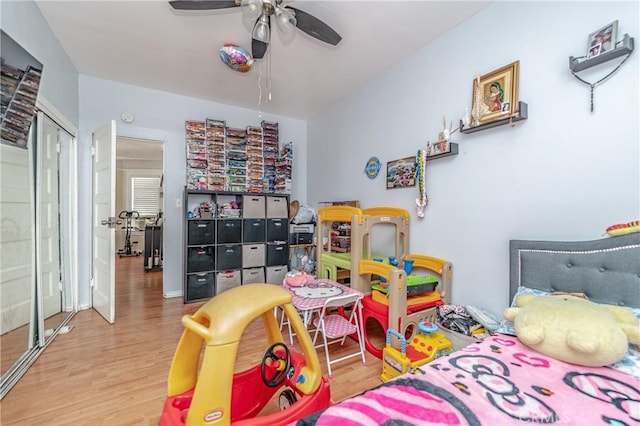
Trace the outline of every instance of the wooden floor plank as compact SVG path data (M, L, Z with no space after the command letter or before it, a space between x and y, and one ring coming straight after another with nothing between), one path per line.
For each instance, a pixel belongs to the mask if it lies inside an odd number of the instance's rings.
M36 362L0 403L0 422L3 426L78 425L157 425L166 396L167 377L172 358L183 328L180 322L181 315L194 313L201 304L183 304L181 298L163 299L162 294L162 274L158 272L144 272L142 257L117 258L116 289L116 324L110 325L93 310L80 311L70 322L71 332L58 335ZM381 361L367 353L367 365L363 366L357 357L332 365L333 377L331 381L332 402L336 402L359 393L380 383ZM258 363L262 356L256 348L266 341L261 328L251 324L242 337L236 369L241 370ZM348 340L345 347L331 346L332 356L338 357L354 348L355 343ZM318 354L324 374L327 373L323 350L319 349ZM278 408L274 399L263 412L272 412Z

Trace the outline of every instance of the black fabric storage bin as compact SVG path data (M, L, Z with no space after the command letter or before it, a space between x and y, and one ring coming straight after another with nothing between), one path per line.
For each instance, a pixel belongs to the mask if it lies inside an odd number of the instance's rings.
M214 270L215 268L213 247L188 247L187 270L188 273L208 271Z
M267 241L288 241L288 219L267 219Z
M267 243L267 266L282 265L286 265L288 262L289 246L285 243L283 244Z
M238 269L242 268L242 245L239 244L235 245L222 245L216 247L216 270Z
M234 243L240 243L242 240L242 219L227 219L223 220L217 220L217 244Z
M215 283L214 272L206 273L191 274L187 275L187 290L186 301L193 301L212 297L215 293Z
M206 245L215 243L215 222L211 220L188 220L188 238L187 245Z
M265 219L244 219L243 228L243 243L258 242L265 242Z

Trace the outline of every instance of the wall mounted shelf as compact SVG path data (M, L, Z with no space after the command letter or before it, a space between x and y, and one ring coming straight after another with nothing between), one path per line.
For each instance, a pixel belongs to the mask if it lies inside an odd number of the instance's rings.
M457 155L459 152L458 145L459 144L450 142L450 150L447 152L442 153L433 155L429 155L427 158L427 162L428 161L434 160L450 156Z
M467 134L489 129L507 124L513 123L524 120L528 119L528 105L524 102L520 101L518 104L518 112L513 116L508 117L503 119L480 125L472 127L464 128L461 120L460 124L460 129L461 133Z
M617 47L592 58L586 59L582 57L577 58L572 56L569 57L569 64L571 71L575 73L616 58L626 54L630 54L634 49L634 39L627 34L625 34L623 39L620 43L616 43Z

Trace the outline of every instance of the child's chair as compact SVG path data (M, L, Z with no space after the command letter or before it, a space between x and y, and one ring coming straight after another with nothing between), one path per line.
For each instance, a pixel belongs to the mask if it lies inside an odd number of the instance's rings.
M275 306L273 313L278 321L278 315L281 310L279 321L279 327L281 332L286 325L288 329L289 339L291 346L295 345L294 344L293 337L295 334L292 330L289 320L284 311L279 306Z
M327 299L320 313L319 317L313 318L313 323L316 328L314 335L313 342L316 348L324 346L327 364L329 378L332 377L331 365L338 362L360 355L364 366L366 363L360 318L359 312L361 312L360 301L362 295L357 293L332 297ZM347 336L353 335L357 335L359 351L333 360L330 359L328 345L339 342L342 346ZM338 313L331 313L327 311L331 308L338 307L350 307L350 314L348 319L344 316ZM316 345L318 333L322 333L323 341L323 345Z

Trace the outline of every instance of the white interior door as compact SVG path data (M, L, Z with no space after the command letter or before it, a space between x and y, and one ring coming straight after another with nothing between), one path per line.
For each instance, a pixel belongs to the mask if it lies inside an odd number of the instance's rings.
M117 222L115 211L115 185L116 133L115 122L113 119L110 123L95 131L93 135L93 207L92 224L93 230L92 253L93 274L92 289L93 307L110 323L115 323L115 229Z
M37 120L39 126L37 146L37 189L36 194L38 206L37 217L39 225L37 229L39 243L37 247L37 265L39 285L39 290L42 294L43 320L62 312L62 303L60 243L59 192L59 126L53 122L40 111Z

